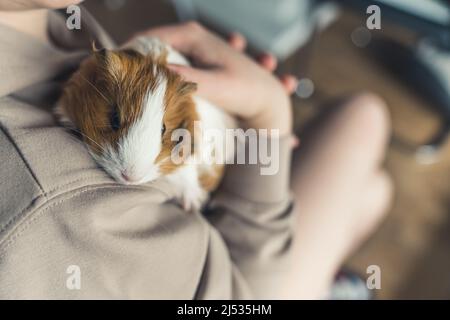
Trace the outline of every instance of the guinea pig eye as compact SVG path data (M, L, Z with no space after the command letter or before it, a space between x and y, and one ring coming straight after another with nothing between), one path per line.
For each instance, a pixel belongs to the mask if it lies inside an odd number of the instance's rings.
M163 124L161 129L161 133L163 136L166 131L166 127L165 124Z
M110 121L111 127L113 131L118 131L120 128L120 119L118 111L116 105L110 115Z

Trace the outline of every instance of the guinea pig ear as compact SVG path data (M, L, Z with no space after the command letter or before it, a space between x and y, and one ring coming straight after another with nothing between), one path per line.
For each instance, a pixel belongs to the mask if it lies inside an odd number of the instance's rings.
M95 40L93 40L91 44L91 46L92 52L96 53L94 52L98 51L99 51L99 50L96 45Z
M181 95L190 95L196 92L197 90L197 85L196 83L183 81L180 86L178 90L178 93Z
M97 48L95 41L92 41L92 51L95 57L99 59L104 60L106 58L106 54L107 50L104 48Z
M108 54L106 49L102 48L104 49L95 49L93 52L93 54L96 60L101 63L106 63Z
M93 40L92 45L92 49L94 56L97 60L99 62L107 63L114 58L115 55L113 51L105 49L106 48L97 48L95 43Z

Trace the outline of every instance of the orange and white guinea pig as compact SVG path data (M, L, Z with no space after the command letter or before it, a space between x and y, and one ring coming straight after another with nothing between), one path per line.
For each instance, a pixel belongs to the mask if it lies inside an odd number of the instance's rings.
M208 193L216 188L223 176L223 165L215 163L203 163L198 161L200 152L205 148L201 139L194 138L194 123L200 120L202 129L220 129L225 140L225 130L236 126L235 120L223 111L195 95L196 84L185 81L167 67L168 63L188 65L188 61L184 57L167 45L154 38L139 37L123 48L115 51L105 50L96 51L82 63L78 71L69 79L55 108L55 112L60 122L67 128L77 131L93 157L117 182L127 185L143 184L159 179L167 179L176 192L176 197L185 210L199 210L207 199ZM171 154L174 147L184 143L190 143L191 152L188 156L189 160L198 159L181 163L172 160ZM172 133L177 129L186 129L194 139L172 141ZM233 151L228 148L223 156L228 159L233 156Z

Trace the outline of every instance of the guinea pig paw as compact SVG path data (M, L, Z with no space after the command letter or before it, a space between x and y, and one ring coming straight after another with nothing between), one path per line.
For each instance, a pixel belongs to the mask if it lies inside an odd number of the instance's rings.
M185 190L182 197L182 201L183 209L188 212L196 212L200 211L207 199L208 195L206 191L199 187L200 188L192 188Z

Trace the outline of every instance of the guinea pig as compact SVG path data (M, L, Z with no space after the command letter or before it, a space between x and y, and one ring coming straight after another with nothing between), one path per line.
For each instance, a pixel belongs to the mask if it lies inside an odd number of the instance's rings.
M168 68L168 63L188 65L187 60L180 54L155 38L139 37L122 49L114 50L96 50L85 60L64 86L62 94L55 108L55 112L59 121L68 128L77 132L98 164L113 178L120 184L129 185L145 184L160 179L166 179L174 188L178 200L185 210L199 210L208 198L208 194L217 187L223 174L223 159L217 163L203 163L199 154L205 147L195 128L197 122L201 123L201 128L219 129L225 138L225 131L236 126L233 118L217 107L195 95L196 84L188 82ZM173 156L174 147L179 149L184 161L174 161ZM224 158L230 158L234 150L226 150ZM189 135L175 135L180 130Z

